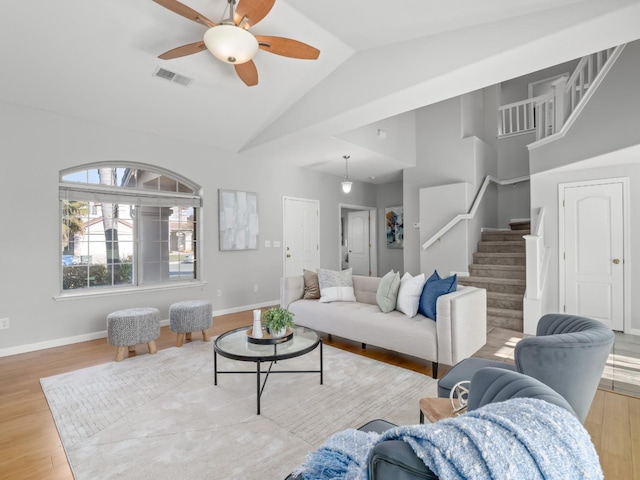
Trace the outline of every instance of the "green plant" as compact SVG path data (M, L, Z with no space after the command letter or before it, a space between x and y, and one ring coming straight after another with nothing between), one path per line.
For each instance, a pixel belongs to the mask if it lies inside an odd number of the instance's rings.
M294 323L293 318L294 314L285 308L279 307L275 308L272 308L266 311L263 315L263 321L267 329L271 332L278 332L284 328L293 327Z

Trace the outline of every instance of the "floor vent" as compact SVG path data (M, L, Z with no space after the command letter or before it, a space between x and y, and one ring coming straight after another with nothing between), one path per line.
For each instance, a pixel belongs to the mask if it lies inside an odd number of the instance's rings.
M154 77L155 76L172 82L187 87L193 80L187 77L165 69L160 67L157 67L154 73Z

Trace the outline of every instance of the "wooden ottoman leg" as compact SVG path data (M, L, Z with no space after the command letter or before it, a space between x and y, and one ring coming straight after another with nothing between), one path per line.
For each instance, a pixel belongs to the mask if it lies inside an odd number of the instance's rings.
M148 347L150 355L151 354L156 354L157 352L157 348L154 340L152 340L148 342Z
M177 347L181 347L184 343L185 337L185 333L178 333L177 336L177 341L176 345Z
M135 345L130 346L128 347L128 351L131 353L135 352Z
M123 360L125 356L126 347L124 346L118 346L117 348L116 361L118 362Z
M210 340L210 336L207 330L202 330L203 339L205 342L209 342Z
M192 340L192 336L191 332L186 332L186 339L187 341L191 341Z

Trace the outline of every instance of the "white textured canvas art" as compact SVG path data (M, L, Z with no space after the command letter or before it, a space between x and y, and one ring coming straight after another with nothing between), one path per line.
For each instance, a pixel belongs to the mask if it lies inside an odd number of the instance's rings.
M258 207L257 194L252 192L226 190L220 189L219 192L219 247L221 251L234 250L249 250L258 248Z

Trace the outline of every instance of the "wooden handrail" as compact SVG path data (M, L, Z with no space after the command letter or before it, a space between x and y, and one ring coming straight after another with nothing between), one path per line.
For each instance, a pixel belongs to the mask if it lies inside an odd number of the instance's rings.
M528 181L530 177L527 175L508 180L500 180L490 175L487 175L484 180L482 185L478 192L468 213L463 214L459 214L456 216L439 230L422 245L422 249L425 250L428 248L445 234L458 223L463 220L468 220L473 218L488 186L492 182L501 185L508 185Z

